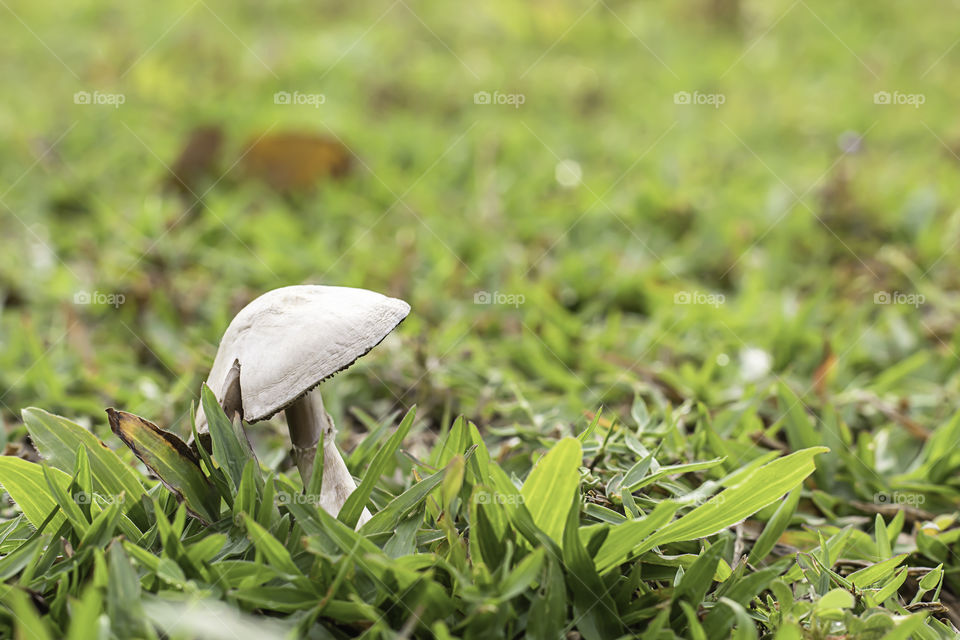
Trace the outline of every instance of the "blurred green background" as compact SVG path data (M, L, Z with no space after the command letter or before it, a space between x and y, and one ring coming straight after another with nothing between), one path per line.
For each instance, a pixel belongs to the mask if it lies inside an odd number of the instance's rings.
M19 422L19 409L33 404L104 428L104 407L117 406L182 431L224 328L242 305L269 288L302 283L360 286L404 298L414 310L396 334L355 367L328 383L328 404L343 426L355 406L379 417L417 402L426 428L462 412L484 426L564 430L600 405L627 412L637 394L683 406L731 407L782 379L803 396L813 388L838 406L852 427L887 428L893 410L929 429L951 413L958 396L958 162L957 3L696 0L684 3L602 1L317 3L182 1L145 5L80 1L66 5L2 0L0 64L6 83L0 105L0 411L9 429ZM322 136L354 157L346 176L319 175L311 187L280 193L243 168L248 143L282 133ZM196 185L202 206L164 186L190 132L199 126L220 127L223 143L217 173ZM305 95L307 104L277 104L276 92ZM101 104L77 104L78 91Z

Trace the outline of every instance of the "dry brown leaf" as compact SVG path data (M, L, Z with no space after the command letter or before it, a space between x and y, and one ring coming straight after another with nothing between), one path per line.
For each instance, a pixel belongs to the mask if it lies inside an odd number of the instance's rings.
M168 180L168 185L185 196L199 197L205 181L213 179L217 174L220 155L224 139L223 131L215 124L193 128L176 160L171 166L171 174Z
M341 177L349 173L352 163L352 156L347 148L337 140L313 134L287 132L264 136L247 145L241 162L244 172L249 177L263 181L279 192L307 191L323 179Z

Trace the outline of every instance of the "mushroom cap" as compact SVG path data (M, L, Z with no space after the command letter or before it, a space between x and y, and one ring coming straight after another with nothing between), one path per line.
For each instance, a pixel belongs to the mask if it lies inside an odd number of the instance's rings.
M327 378L348 367L382 341L409 313L410 307L406 302L364 289L334 286L301 285L284 287L267 292L251 302L236 315L223 335L207 384L218 395L234 362L240 364L240 387L244 419L252 423L273 416Z

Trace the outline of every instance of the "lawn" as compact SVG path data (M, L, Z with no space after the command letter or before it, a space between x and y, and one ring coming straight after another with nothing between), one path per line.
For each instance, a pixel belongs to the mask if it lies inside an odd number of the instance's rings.
M647 638L954 638L960 625L960 259L960 123L956 3L700 0L684 3L537 0L533 2L266 3L181 0L156 5L0 0L0 68L7 83L0 108L0 456L0 621L0 637L36 638L434 637ZM321 472L303 486L282 416L253 424L232 423L203 386L229 321L252 299L275 288L306 284L364 288L409 302L410 314L377 348L321 386L344 459L360 487L337 517L318 508ZM172 438L192 442L195 410L203 403L212 436L184 452ZM374 517L356 529L364 506Z

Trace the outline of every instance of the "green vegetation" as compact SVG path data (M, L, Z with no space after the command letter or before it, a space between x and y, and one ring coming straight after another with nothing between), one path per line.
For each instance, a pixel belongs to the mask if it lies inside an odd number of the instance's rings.
M926 4L699 0L689 3L602 2L321 4L184 1L146 6L80 1L64 6L18 0L1 3L0 67L7 82L0 114L0 423L0 484L12 500L0 512L0 635L28 638L413 637L585 637L954 638L960 621L960 347L958 289L958 149L955 6L942 0ZM303 487L290 461L282 421L244 426L253 448L220 413L211 449L183 449L219 337L242 305L269 289L300 282L364 287L409 301L410 317L367 358L323 386L347 464L362 488L336 520L315 506L320 486ZM221 141L219 159L201 167L177 161L192 131L205 126ZM288 155L306 177L292 185L267 172ZM375 515L357 531L352 527L364 505Z

